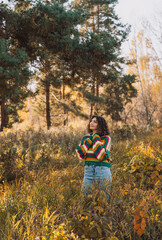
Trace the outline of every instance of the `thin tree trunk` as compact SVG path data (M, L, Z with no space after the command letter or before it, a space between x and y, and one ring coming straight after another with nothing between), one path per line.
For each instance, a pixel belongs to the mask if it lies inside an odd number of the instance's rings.
M65 97L65 86L63 81L62 86L62 98L64 101Z
M94 103L91 103L90 112L90 116L91 118L94 113ZM91 88L92 96L95 96L95 79L92 84L92 90Z
M97 78L96 83L96 96L99 96L99 83Z
M97 5L97 31L99 34L100 28L100 23L99 22L100 18L99 14L100 16L100 5ZM96 96L99 96L99 82L100 78L99 80L100 76L99 75L96 81Z
M5 126L5 100L4 98L1 102L1 124L0 131L3 131L3 129Z
M51 126L51 122L50 109L50 81L49 77L50 69L50 65L48 60L45 60L44 62L45 72L46 70L45 86L46 103L46 119L47 129L49 130Z
M137 69L138 75L140 82L141 91L143 100L144 108L145 106L146 117L147 125L149 122L149 113L146 98L145 100L144 92L143 88L142 81L140 74L139 67L138 68L138 63L136 63L137 65Z
M145 106L146 118L147 124L149 124L149 112L147 102L145 98L144 93L142 82L141 76L139 68L138 57L137 49L137 45L135 45L136 60L136 63L137 71L140 82L141 91L143 102L144 108Z
M95 34L96 29L95 28L95 12L94 5L91 12L92 12L92 30ZM91 90L92 96L95 96L95 80L93 70L92 71L92 75L93 81L92 79L93 83L92 81L92 86ZM94 103L91 103L90 110L90 119L94 113Z
M100 27L99 21L99 17L100 9L100 5L97 5L97 25L98 29L97 30L99 34L99 25Z
M46 117L47 129L49 130L51 125L50 112L50 84L48 78L46 81Z
M94 12L95 10L93 5L92 12L92 31L95 32L95 18L94 20L95 14Z
M92 117L94 109L94 105L95 104L91 103L90 112L90 119Z
M64 101L65 97L65 86L63 81L62 86L62 98ZM65 126L68 120L68 116L65 117L67 118L65 118L63 123L64 125ZM64 117L67 113L65 106L64 107Z
M60 97L60 100L62 100L62 95L61 86L60 89L59 93Z

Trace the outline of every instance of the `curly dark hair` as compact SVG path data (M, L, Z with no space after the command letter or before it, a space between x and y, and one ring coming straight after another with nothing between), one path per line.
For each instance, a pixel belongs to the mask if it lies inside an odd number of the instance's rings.
M90 123L94 117L95 119L96 117L98 124L98 129L97 133L101 136L109 135L110 134L108 126L105 119L101 116L95 115L93 115L90 120L88 126L88 133L92 133L92 130L90 128Z

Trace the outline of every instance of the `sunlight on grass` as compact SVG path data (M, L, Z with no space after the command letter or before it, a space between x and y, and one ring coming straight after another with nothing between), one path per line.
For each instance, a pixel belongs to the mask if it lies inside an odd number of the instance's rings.
M161 156L160 135L147 136L142 139L127 140L123 142L114 142L112 147L113 149L111 153L113 160L112 170L113 180L109 202L106 198L106 193L95 189L86 201L81 191L84 167L84 163L76 158L75 148L79 141L82 133L79 134L75 131L70 130L66 132L61 131L55 132L45 132L41 131L37 132L26 131L14 132L13 131L1 133L0 144L0 171L1 175L0 194L0 239L12 239L17 240L30 239L55 239L59 240L66 239L106 239L110 240L121 239L142 239L156 239L160 239L160 222L161 200L160 196L161 168Z

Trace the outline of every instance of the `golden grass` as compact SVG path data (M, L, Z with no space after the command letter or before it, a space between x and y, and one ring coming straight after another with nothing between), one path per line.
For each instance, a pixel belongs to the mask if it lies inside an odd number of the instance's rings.
M17 178L9 182L4 179L4 188L1 184L0 197L0 239L9 240L55 239L59 240L66 239L98 239L102 240L129 239L151 239L160 239L160 221L161 201L160 197L161 165L161 158L160 135L153 134L140 139L113 143L113 149L111 153L113 160L112 170L113 180L109 202L106 198L106 193L95 189L86 201L81 191L84 169L84 162L76 159L75 148L82 134L69 129L66 133L62 131L58 132L33 132L29 131L16 133L15 132L5 133L1 136L0 143L1 148L0 153L1 162L0 169L1 176L9 179L12 176Z

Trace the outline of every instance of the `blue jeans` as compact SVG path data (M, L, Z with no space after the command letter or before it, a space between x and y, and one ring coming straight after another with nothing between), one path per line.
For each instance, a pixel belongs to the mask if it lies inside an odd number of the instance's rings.
M107 166L102 166L86 165L84 171L83 189L83 191L86 197L87 197L87 195L90 191L93 184L97 183L98 184L100 189L106 191L107 189L110 190L112 180L112 176L111 173L110 168L106 167Z

